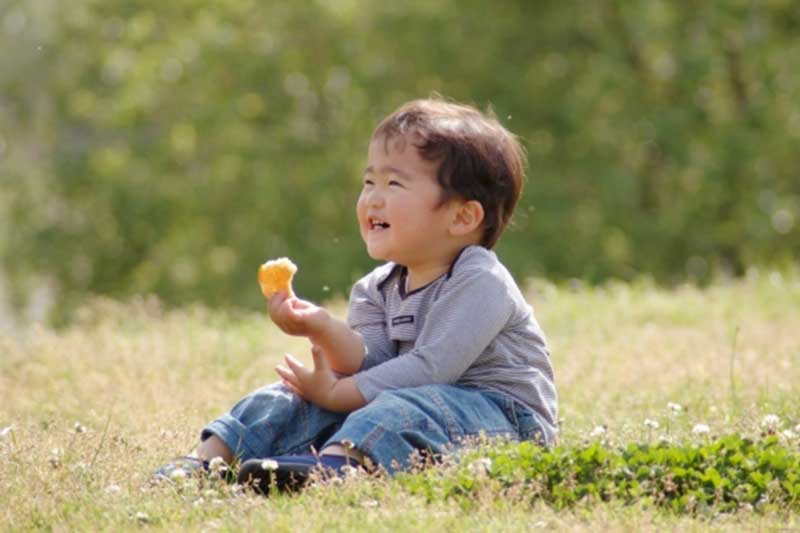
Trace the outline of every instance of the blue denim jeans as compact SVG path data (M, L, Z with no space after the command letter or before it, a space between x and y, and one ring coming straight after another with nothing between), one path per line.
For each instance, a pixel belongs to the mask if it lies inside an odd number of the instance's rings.
M313 446L318 452L328 445L351 441L354 447L391 473L400 468L407 468L414 449L439 454L451 451L466 439L483 434L490 436L505 436L513 440L536 440L546 445L543 422L537 414L506 395L498 392L448 385L431 385L413 388L385 391L367 405L348 414L336 413L322 409L298 397L279 382L259 389L240 400L228 413L210 423L201 433L202 441L213 434L221 438L240 460L281 455L309 454Z

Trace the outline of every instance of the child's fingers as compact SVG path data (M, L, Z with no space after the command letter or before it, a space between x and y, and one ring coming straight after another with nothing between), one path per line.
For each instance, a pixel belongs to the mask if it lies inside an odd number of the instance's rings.
M300 397L304 397L304 395L299 387L295 381L296 377L292 376L290 371L282 367L276 367L276 372L281 376L281 380L284 385L292 392Z
M296 359L290 354L286 354L285 361L296 378L300 381L304 380L311 372L307 369L305 367L302 362Z
M314 307L313 304L295 297L288 299L291 309L298 311Z
M285 359L288 364L293 367L303 368L304 369L305 367L303 363L299 360L295 358L292 354L287 353L286 355L285 353Z
M288 297L284 293L278 292L273 294L270 298L268 302L268 306L270 314L277 313L283 303Z
M298 388L299 386L299 382L296 375L289 369L280 365L275 367L276 371L285 383L290 383L293 387Z

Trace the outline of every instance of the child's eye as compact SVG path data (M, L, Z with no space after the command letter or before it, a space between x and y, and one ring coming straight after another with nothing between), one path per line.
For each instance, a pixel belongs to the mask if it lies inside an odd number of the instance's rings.
M394 180L391 180L387 183L391 186L401 186L402 188L402 184L398 181Z
M370 179L364 179L364 183L363 181L364 186L371 185L373 185L373 181Z

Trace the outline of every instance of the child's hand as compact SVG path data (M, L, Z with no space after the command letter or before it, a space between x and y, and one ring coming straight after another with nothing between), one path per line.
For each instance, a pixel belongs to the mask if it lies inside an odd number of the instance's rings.
M311 303L286 294L281 292L273 295L269 300L269 314L274 323L287 334L312 338L320 335L330 322L330 315L327 310Z
M330 367L321 349L317 346L312 346L312 354L314 362L314 370L309 370L299 361L289 354L284 357L287 366L277 365L276 370L281 377L285 385L301 397L321 407L326 408L332 404L334 394L333 389L336 384L337 379Z

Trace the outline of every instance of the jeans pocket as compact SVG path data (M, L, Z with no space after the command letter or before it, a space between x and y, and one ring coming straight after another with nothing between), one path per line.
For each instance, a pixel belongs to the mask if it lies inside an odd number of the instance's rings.
M507 418L514 428L520 440L534 440L540 443L546 443L547 439L547 435L538 415L534 411L515 400L511 396L501 393L492 392L489 395L496 404L500 406Z

